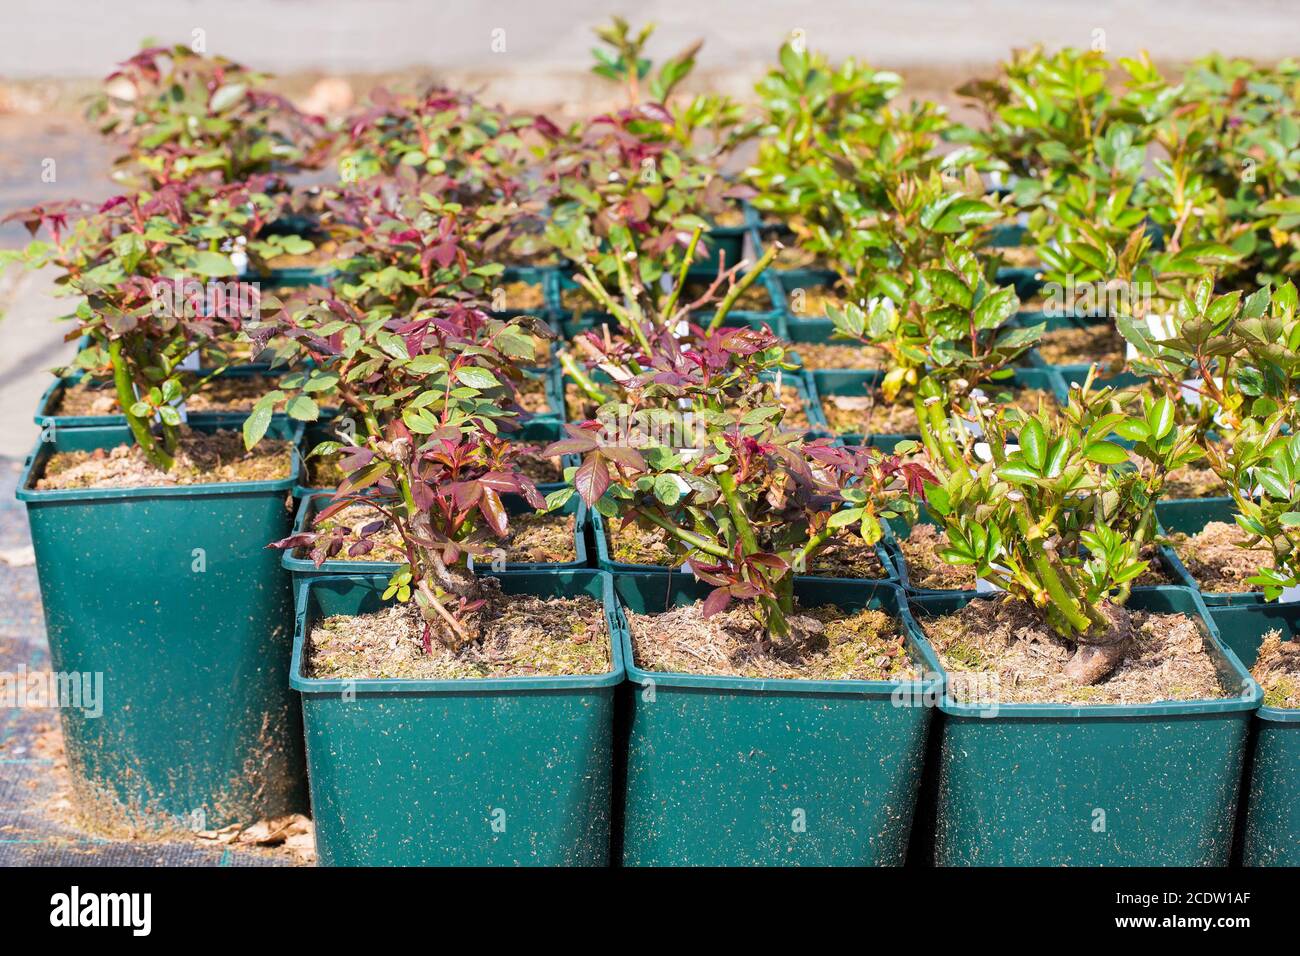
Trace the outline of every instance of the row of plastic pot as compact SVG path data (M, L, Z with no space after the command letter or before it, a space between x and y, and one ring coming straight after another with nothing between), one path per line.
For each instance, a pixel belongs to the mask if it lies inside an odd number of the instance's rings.
M1135 590L1132 606L1199 618L1233 698L1183 703L1090 706L963 703L953 698L923 630L925 619L981 598L969 593L910 594L892 581L799 580L803 603L878 607L898 618L921 677L903 682L766 680L647 672L635 666L625 612L649 613L702 595L692 578L662 571L610 573L593 568L508 569L498 574L506 591L596 597L604 605L611 668L600 676L441 681L314 679L303 671L303 642L322 615L365 613L379 608L387 573L338 566L295 576L265 543L288 534L292 513L285 503L299 475L276 481L160 488L36 491L30 483L53 450L108 448L128 440L121 426L56 429L30 458L18 493L28 507L55 672L104 674L103 712L61 711L77 806L92 822L217 827L305 809L308 778L320 861L326 864L902 864L906 855L940 864L1227 864L1239 829L1242 860L1249 864L1300 863L1300 729L1293 713L1260 709L1260 693L1244 666L1271 624L1295 632L1296 607L1258 604L1210 608L1188 587ZM276 435L301 439L301 427L275 422Z

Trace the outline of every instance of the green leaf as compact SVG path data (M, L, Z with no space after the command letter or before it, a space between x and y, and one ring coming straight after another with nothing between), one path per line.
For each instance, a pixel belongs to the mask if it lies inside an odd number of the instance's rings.
M305 421L317 421L319 417L319 409L315 401L305 395L296 395L287 402L286 411L288 416L296 420Z
M455 370L455 378L460 382L468 387L480 390L485 390L501 386L500 381L488 370L473 366L469 366Z
M1036 420L1031 420L1020 430L1019 441L1026 462L1041 475L1045 467L1047 455L1045 435L1041 424Z
M1002 479L1015 484L1038 481L1040 477L1039 473L1026 463L1007 462L996 470L996 474Z
M1162 396L1147 412L1146 418L1151 436L1157 440L1163 439L1172 430L1174 423L1174 406L1168 397Z
M1114 428L1114 432L1127 440L1136 441L1144 441L1150 437L1150 428L1145 420L1137 418L1132 418L1118 423Z
M260 441L265 434L272 420L273 410L271 405L264 405L258 404L244 422L242 428L245 447L250 450Z
M653 489L655 497L666 506L674 506L681 497L681 488L674 476L667 474L661 474L654 477Z
M191 258L189 268L201 275L209 277L223 277L236 275L237 271L227 255L206 249L195 253Z
M1089 460L1100 464L1115 465L1121 464L1127 460L1127 453L1123 447L1107 440L1090 444L1084 450L1084 456Z
M831 515L827 526L834 528L841 528L850 526L860 521L865 513L865 509L861 508L842 508Z
M247 92L247 84L239 83L230 83L218 87L213 93L209 102L209 109L215 113L220 113L242 100Z

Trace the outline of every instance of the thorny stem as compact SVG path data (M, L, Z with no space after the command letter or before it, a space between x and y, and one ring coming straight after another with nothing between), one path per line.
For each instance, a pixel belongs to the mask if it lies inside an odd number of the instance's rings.
M684 543L712 556L724 560L728 560L732 557L727 551L701 535L683 528L653 511L641 511L641 515L653 524Z

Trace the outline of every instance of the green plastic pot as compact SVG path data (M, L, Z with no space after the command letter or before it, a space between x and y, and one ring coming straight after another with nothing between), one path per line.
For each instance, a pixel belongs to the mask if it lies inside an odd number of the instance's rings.
M1219 521L1235 525L1236 505L1230 496L1201 499L1175 500L1157 503L1156 512L1161 531L1166 534L1179 533L1194 535L1201 531L1209 521ZM1163 546L1160 551L1172 575L1179 584L1199 591L1204 602L1211 607L1227 605L1250 605L1264 602L1263 591L1219 592L1205 590L1190 572L1171 546Z
M541 306L529 309L508 307L501 310L493 310L492 315L507 318L523 316L533 316L546 319L548 310L546 299L550 273L555 270L550 267L520 266L508 266L497 280L498 287L503 287L507 284L521 282L538 287L542 294L543 302Z
M1153 611L1186 613L1202 621L1217 665L1228 686L1244 688L1241 694L1227 699L1133 705L958 703L947 693L942 702L942 739L935 827L936 865L1050 866L1226 866L1229 861L1234 820L1249 725L1262 696L1234 653L1222 645L1217 630L1197 592L1181 587L1134 588L1128 607ZM967 593L910 597L915 619L923 626L927 617L954 612L969 601L987 599Z
M770 272L778 302L792 328L800 322L825 318L824 314L820 316L797 314L791 310L790 298L796 289L812 287L832 286L839 282L839 275L831 269L801 268L799 269L774 270Z
M799 346L804 343L821 344L829 343L833 344L852 345L851 340L834 337L834 324L830 319L821 318L794 320L789 321L789 340L796 358L798 358ZM868 370L866 366L855 366L848 370ZM805 373L811 375L815 370L808 369Z
M1041 267L1010 266L999 268L996 274L996 283L1000 286L1013 286L1019 299L1023 302L1031 300L1040 293L1045 283L1040 276Z
M297 557L293 551L285 550L280 563L292 574L294 587L304 578L325 575L383 574L387 579L401 564L394 561L357 561L333 559L324 561L318 568L309 557ZM560 513L576 515L575 526L575 560L568 562L506 562L504 570L550 570L583 568L589 566L586 542L587 508L581 500L575 495L560 509ZM332 496L330 491L307 495L300 502L293 527L293 533L309 530L317 511L327 506ZM509 513L515 515L534 511L527 503L516 496L508 496L503 499Z
M553 572L505 572L498 575L505 592L567 597L585 593L603 602L611 641L611 669L601 675L457 680L319 680L304 674L304 641L314 623L327 615L370 613L383 607L384 574L310 578L299 583L290 683L301 694L317 853L321 865L607 865L610 847L615 689L624 679L622 642L610 577L594 569Z
M1300 710L1263 706L1256 712L1254 746L1246 770L1248 785L1243 826L1239 830L1240 861L1247 866L1300 866ZM1209 611L1225 642L1248 668L1254 666L1264 634L1280 629L1284 640L1295 640L1300 631L1300 603L1267 603L1258 605L1214 607Z
M280 480L167 487L43 491L31 486L53 452L116 447L132 440L125 425L58 429L50 442L38 443L22 475L16 497L26 502L54 672L103 674L102 716L66 707L61 718L75 801L82 815L105 830L121 826L218 828L304 810L306 806L298 704L286 687L293 618L289 578L266 543L287 535L292 516L285 503L298 472ZM302 427L276 420L267 434L297 441Z
M932 702L938 693L938 666L932 650L911 622L904 593L893 584L799 580L795 593L809 605L832 602L848 609L876 606L902 619L911 653L924 676L914 682L775 680L651 672L636 666L626 628L624 653L630 682L625 692L628 711L623 863L630 866L722 865L900 865L904 862L921 773ZM694 601L709 589L680 575L616 574L615 589L626 608L639 613Z

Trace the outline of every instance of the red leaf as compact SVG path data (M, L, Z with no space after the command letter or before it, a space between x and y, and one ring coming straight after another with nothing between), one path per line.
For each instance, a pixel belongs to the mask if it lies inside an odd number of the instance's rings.
M610 478L607 466L603 458L593 455L583 462L574 475L574 485L580 496L588 505L592 505L599 500L609 486Z
M722 611L730 604L732 597L728 589L724 588L718 588L711 592L702 607L702 617L708 618Z
M479 504L479 509L489 526L498 537L502 537L506 534L508 518L505 507L499 495L490 488L479 486L483 488Z

